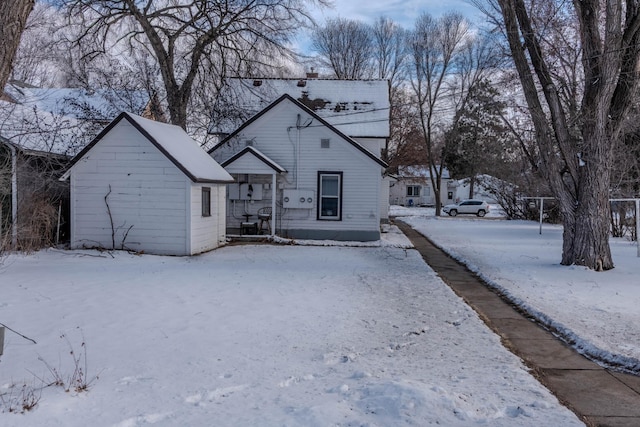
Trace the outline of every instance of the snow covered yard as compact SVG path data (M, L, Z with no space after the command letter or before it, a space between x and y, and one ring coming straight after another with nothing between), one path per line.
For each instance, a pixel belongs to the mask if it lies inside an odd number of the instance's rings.
M562 226L544 224L540 235L538 223L529 221L486 220L473 217L435 217L432 210L416 210L393 206L392 212L456 258L462 261L518 304L575 342L575 346L579 351L596 356L615 366L640 374L640 260L637 256L637 244L621 237L609 240L616 269L605 272L595 272L579 266L561 266Z
M87 393L67 392L54 386L43 389L36 409L24 414L0 413L0 425L23 426L300 426L483 425L500 426L583 425L532 377L519 360L500 345L499 338L487 329L474 313L439 280L416 252L382 243L379 247L231 246L197 257L183 258L114 253L114 257L89 251L42 251L30 256L10 256L0 268L0 321L37 341L36 345L7 330L4 355L0 356L0 391L6 400L23 382L38 385L38 378L51 378L41 358L65 376L75 370L70 346L76 356L86 353L88 380L98 375ZM402 240L393 230L386 237Z

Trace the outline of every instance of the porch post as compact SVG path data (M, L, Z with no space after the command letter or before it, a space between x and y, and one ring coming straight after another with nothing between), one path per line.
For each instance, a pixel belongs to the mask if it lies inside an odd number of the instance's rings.
M12 250L17 250L18 232L18 191L17 150L13 145L9 145L11 156L11 228L11 246Z
M636 235L637 253L637 257L640 257L640 239L639 235L640 231L640 199L635 199L635 209L636 225L635 223L636 231Z
M276 223L277 225L276 217L277 213L276 208L277 181L275 172L273 172L272 175L272 205L271 203L272 211L272 217L271 236L275 236Z

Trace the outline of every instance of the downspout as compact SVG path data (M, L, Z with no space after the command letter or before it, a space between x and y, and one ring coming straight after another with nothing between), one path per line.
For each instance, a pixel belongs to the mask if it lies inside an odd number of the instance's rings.
M301 128L300 125L301 119L301 115L297 113L296 128L297 132L296 151L296 190L299 189L299 171L300 151Z
M8 144L9 148L11 152L11 166L12 170L11 181L11 186L12 192L11 202L12 210L11 208L12 220L11 230L12 235L11 242L11 247L14 251L17 247L18 219L18 202L17 167L17 150L12 144Z

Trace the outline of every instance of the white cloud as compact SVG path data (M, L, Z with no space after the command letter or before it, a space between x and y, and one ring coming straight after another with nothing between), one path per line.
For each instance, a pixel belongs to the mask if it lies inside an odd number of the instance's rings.
M438 16L450 11L459 11L471 21L479 21L481 17L478 10L465 0L348 0L336 0L333 9L318 10L313 17L321 24L328 17L341 17L360 20L371 23L380 16L387 16L408 29L412 27L416 19L421 13L425 12Z

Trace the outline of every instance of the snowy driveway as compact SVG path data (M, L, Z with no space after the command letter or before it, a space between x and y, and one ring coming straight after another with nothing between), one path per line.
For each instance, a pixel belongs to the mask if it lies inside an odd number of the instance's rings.
M497 426L583 425L527 373L520 361L501 346L498 338L435 276L416 251L390 247L365 248L277 246L231 246L198 257L180 258L115 254L115 258L53 251L9 258L0 269L3 296L0 305L1 321L38 341L37 346L7 331L4 356L0 356L0 392L8 393L10 384L48 376L39 356L65 373L73 369L66 338L78 353L85 338L89 376L100 373L89 392L76 395L52 388L44 389L37 409L24 415L0 413L0 425L29 426L211 426L375 426L440 424L450 426L486 425Z

